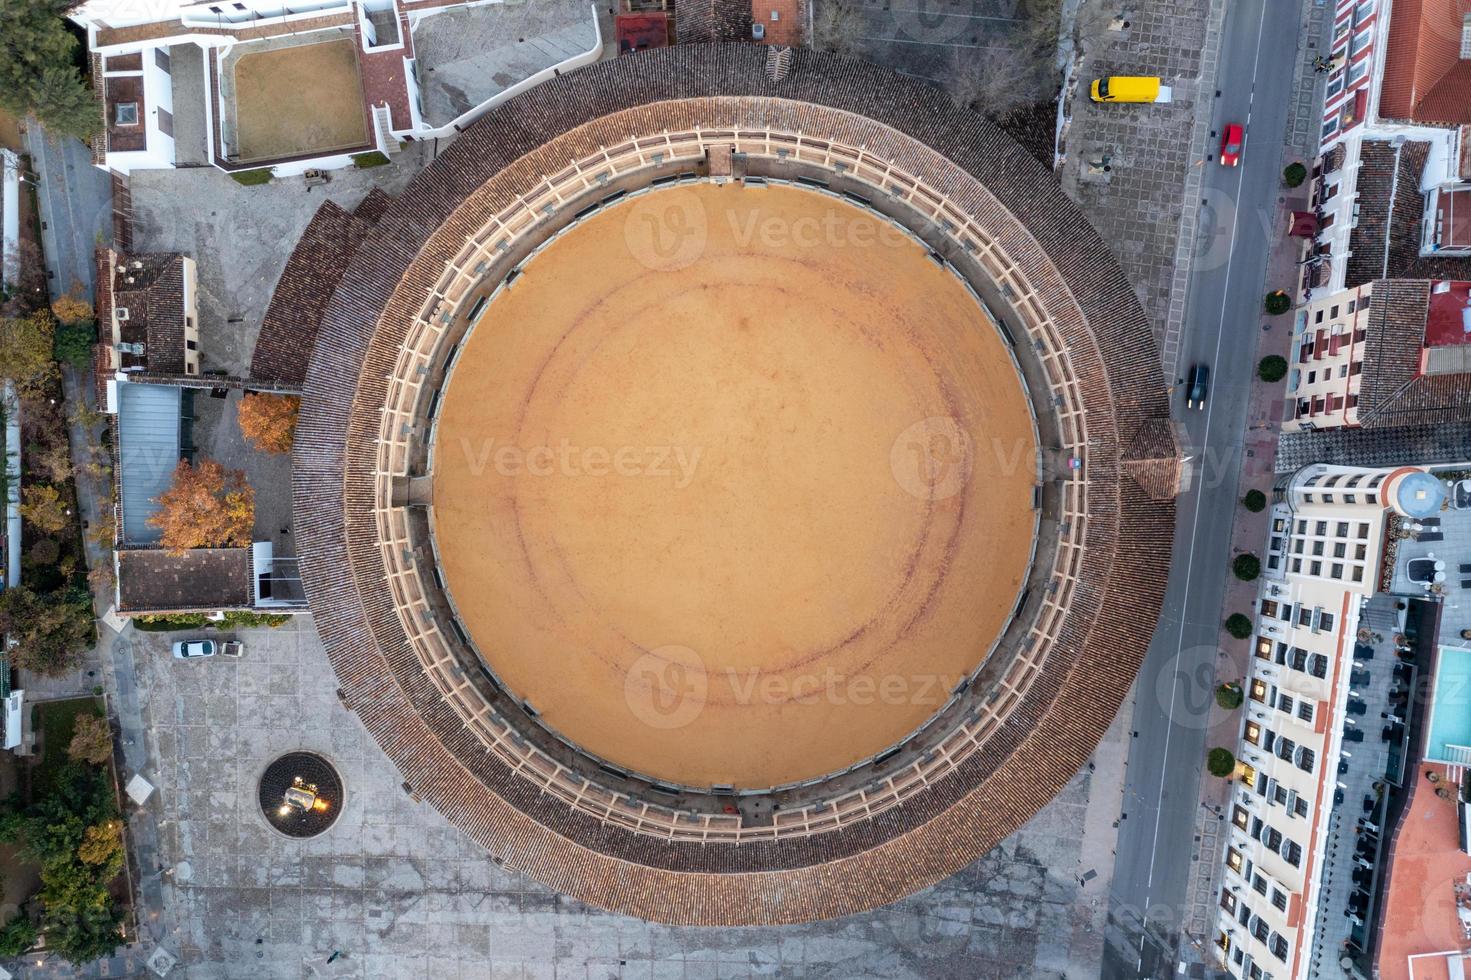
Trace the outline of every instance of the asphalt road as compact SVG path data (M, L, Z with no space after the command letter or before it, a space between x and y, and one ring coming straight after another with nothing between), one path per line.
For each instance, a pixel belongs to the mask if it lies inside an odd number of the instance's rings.
M83 296L90 302L93 296L95 272L94 249L99 240L111 238L112 190L110 176L93 165L90 150L78 140L69 137L57 138L47 134L33 118L26 128L26 148L31 158L30 169L38 178L38 193L40 216L43 223L42 239L51 296L55 298L80 285Z
M1212 693L1249 396L1278 193L1295 61L1298 57L1300 5L1282 0L1235 0L1227 11L1212 118L1212 141L1203 188L1203 240L1193 269L1180 360L1182 378L1194 362L1211 366L1211 391L1204 410L1187 410L1182 384L1174 396L1192 459L1192 487L1179 498L1172 570L1161 619L1138 680L1134 727L1111 897L1111 913L1103 977L1173 977L1177 970L1177 949L1195 943L1207 948L1210 936L1182 936ZM1241 166L1227 169L1217 162L1220 135L1231 121L1245 125L1246 137ZM1192 959L1207 958L1203 948Z

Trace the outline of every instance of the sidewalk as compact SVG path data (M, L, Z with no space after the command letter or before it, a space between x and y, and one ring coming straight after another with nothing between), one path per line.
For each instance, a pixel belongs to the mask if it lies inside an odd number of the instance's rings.
M1202 782L1195 851L1181 949L1181 960L1211 962L1210 943L1216 915L1227 807L1234 784L1208 776ZM1323 49L1331 35L1333 7L1322 0L1303 0L1300 49L1282 167L1298 159L1308 164L1316 157L1323 79L1309 68L1313 52ZM1251 391L1239 484L1241 496L1254 488L1271 497L1278 438L1285 400L1284 382L1268 384L1256 379ZM1270 507L1256 514L1238 506L1231 533L1231 554L1263 554L1270 527ZM1301 247L1299 241L1280 233L1267 260L1267 287L1294 293ZM1245 677L1251 652L1249 640L1238 640L1221 630L1215 683L1239 681ZM1255 360L1274 354L1287 358L1291 348L1293 313L1262 318ZM1212 703L1207 744L1234 750L1240 733L1241 710L1225 711ZM1233 613L1254 614L1259 582L1245 582L1229 577L1220 621ZM1309 209L1310 184L1294 189L1281 188L1272 227L1285 230L1288 212Z

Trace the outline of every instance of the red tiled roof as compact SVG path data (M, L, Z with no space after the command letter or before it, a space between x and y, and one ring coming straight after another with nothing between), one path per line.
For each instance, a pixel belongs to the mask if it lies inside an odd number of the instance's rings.
M1464 17L1471 12L1471 0L1394 0L1392 11L1379 113L1384 118L1448 124L1471 123L1471 62L1460 59L1460 43Z
M559 77L511 99L472 125L391 205L352 259L320 317L320 341L310 362L293 459L293 515L311 607L347 700L413 789L503 864L582 900L649 919L709 925L791 922L835 916L890 902L962 868L1029 819L1076 773L1108 728L1139 667L1163 601L1175 512L1171 501L1155 499L1172 458L1167 399L1149 321L1106 246L1049 174L994 125L957 107L937 89L860 62L805 50L793 51L791 73L778 82L766 74L767 50L750 44L679 46L606 61ZM1087 522L1064 531L1081 542L1074 589L1042 669L1031 685L994 709L1004 718L952 773L929 781L899 807L796 835L727 843L664 839L573 806L490 752L430 676L412 644L386 577L377 508L381 412L410 327L447 266L469 237L548 174L613 145L695 127L737 131L756 127L863 148L872 160L890 162L892 177L936 188L1003 247L1068 351L1088 448ZM1000 691L993 678L976 682L975 692Z

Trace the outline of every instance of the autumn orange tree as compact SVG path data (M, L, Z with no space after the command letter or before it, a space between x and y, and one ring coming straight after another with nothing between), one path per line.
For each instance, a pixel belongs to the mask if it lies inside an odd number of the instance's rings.
M246 393L241 400L238 411L238 422L242 433L249 442L259 450L270 453L287 453L292 449L294 430L301 400L298 396L263 393Z
M251 544L254 521L254 491L246 482L242 471L226 469L214 460L201 460L196 466L182 459L175 468L172 485L156 499L161 509L148 519L148 523L162 531L161 545L177 554L194 548L241 547Z
M26 521L39 530L46 533L60 533L70 524L70 512L66 500L56 487L47 485L30 485L23 488L23 497L19 509L21 515Z
M112 754L112 733L107 719L100 715L81 714L76 717L73 737L67 749L68 757L75 761L85 761L95 765L105 764Z

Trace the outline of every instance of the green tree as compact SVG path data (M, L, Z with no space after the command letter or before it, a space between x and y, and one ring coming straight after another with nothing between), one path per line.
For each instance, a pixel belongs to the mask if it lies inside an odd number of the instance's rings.
M1235 557L1232 568L1234 575L1239 579L1245 581L1255 580L1260 574L1260 559L1253 553L1243 553Z
M1293 162L1286 167L1283 172L1283 179L1285 184L1290 188L1295 188L1301 185L1307 177L1307 170L1303 163L1299 162Z
M1215 697L1217 704L1227 710L1233 710L1240 707L1244 699L1243 693L1240 685L1236 683L1223 683L1216 688Z
M0 931L0 957L16 957L28 951L35 943L38 937L38 930L23 909L15 915Z
M1286 375L1288 368L1287 360L1279 355L1269 355L1261 359L1258 366L1258 374L1262 381L1270 383L1281 381Z
M80 63L79 40L68 28L63 16L75 0L0 0L0 22L5 25L0 51L0 104L21 118L32 112L51 130L86 140L92 138L101 126L100 110L78 67Z
M1291 307L1291 299L1285 291L1277 290L1266 295L1264 302L1265 312L1270 315L1279 315L1288 311Z
M1210 750L1207 761L1207 768L1211 775L1223 778L1229 777L1234 771L1236 763L1235 757L1228 749L1217 747Z
M1230 635L1238 639L1244 639L1250 636L1253 628L1251 620L1243 614L1233 613L1225 621L1225 628Z
M1268 500L1262 491L1255 489L1247 491L1243 499L1243 506L1249 511L1254 513L1259 512L1265 509Z
M62 323L55 331L54 340L54 355L57 360L67 363L80 370L84 370L91 364L93 348L96 339L96 328L92 322L85 320L74 320Z

